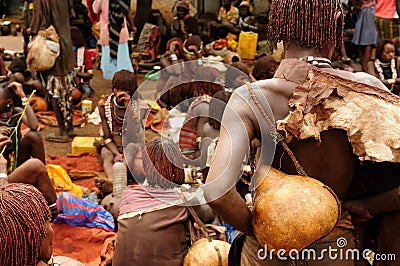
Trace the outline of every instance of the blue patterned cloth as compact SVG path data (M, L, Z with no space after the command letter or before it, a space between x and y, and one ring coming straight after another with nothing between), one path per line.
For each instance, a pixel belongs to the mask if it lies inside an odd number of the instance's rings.
M115 227L113 216L100 205L90 200L81 198L73 194L68 192L64 192L58 196L57 205L59 213L57 217L54 222L55 223L63 222L69 225L74 226L85 226L91 228L99 228L109 232L113 232Z

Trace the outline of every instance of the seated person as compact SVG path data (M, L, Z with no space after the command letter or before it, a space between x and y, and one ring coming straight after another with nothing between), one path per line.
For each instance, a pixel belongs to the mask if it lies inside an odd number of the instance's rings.
M172 10L173 15L174 13L174 17L177 13L177 8L178 4L182 3L182 2L186 4L187 5L189 9L189 13L188 13L190 17L197 17L197 10L194 6L191 0L176 0L174 4Z
M104 140L102 144L98 149L102 163L103 163L104 172L108 180L111 181L113 176L113 164L117 161L123 161L123 155L122 132L126 110L132 98L132 105L140 101L131 97L133 97L137 89L137 80L135 74L127 70L120 70L114 74L112 82L112 93L105 99L101 99L98 103ZM142 120L144 116L140 105L138 112L133 114L140 116L138 119ZM143 129L138 128L136 129L129 129L139 131ZM136 140L132 140L132 142L136 142Z
M22 84L16 82L12 82L6 87L0 88L0 100L3 104L0 105L0 129L2 134L10 136L13 142L5 147L4 153L3 153L9 164L9 172L11 172L17 167L32 157L36 158L45 163L45 154L44 147L41 135L37 130L39 123L32 109L28 103L28 100L22 88ZM21 115L22 117L22 122L28 126L30 130L22 137L20 130L21 123L20 125ZM17 106L17 102L22 102L23 108Z
M48 175L44 164L36 159L31 159L27 161L20 166L11 174L7 175L7 160L0 154L0 212L3 219L0 219L0 227L4 229L0 233L0 241L2 248L0 255L0 265L48 265L52 257L52 250L53 232L49 222L57 217L58 212L56 204L57 197L53 184ZM10 144L12 140L8 137L0 134L0 148ZM19 230L22 228L26 228L26 230Z
M12 61L8 68L12 74L14 74L18 72L22 74L24 78L24 82L20 82L23 83L24 83L32 78L32 74L31 72L27 70L27 65L25 59L20 57L14 57Z
M183 42L180 38L176 37L170 39L167 43L166 47L166 51L160 60L160 64L163 70L160 72L160 76L157 82L156 94L156 98L158 98L168 80L171 78L177 78L184 71L184 67L182 65L178 65L173 67L169 67L180 63L184 62Z
M239 10L235 7L232 4L232 0L222 0L222 5L219 11L217 21L219 22L214 22L210 24L210 35L213 40L217 40L221 38L220 33L220 28L223 26L228 28L230 33L231 32L235 33L235 26L237 25L239 17Z
M145 184L128 186L122 194L118 222L119 228L117 234L116 247L112 265L182 265L190 244L188 233L188 227L189 215L185 206L177 204L182 203L177 187L184 183L185 177L183 167L183 158L177 145L170 140L158 137L153 139L146 144L146 149L143 153L143 164L146 177Z
M179 139L179 146L186 158L193 160L200 156L199 143L199 138L204 138L203 130L204 124L208 122L209 110L209 103L213 95L218 91L223 90L223 86L218 82L221 78L221 73L214 67L205 66L203 67L199 67L194 80L191 84L193 91L194 100L190 104L188 111L185 117L184 123L181 129ZM203 80L206 78L207 82ZM192 162L186 161L190 164Z
M237 34L239 34L241 30L242 31L249 32L247 31L257 32L257 28L255 24L255 19L252 15L250 11L250 6L249 2L245 1L244 1L240 3L239 8L239 18L237 26L236 24Z
M78 84L84 82L90 83L90 82L93 77L93 64L91 56L87 49L86 50L85 44L81 30L79 28L72 26L71 29L71 36L73 47L75 59L75 63L74 67L76 72L75 81Z
M260 58L256 60L255 65L252 72L252 76L253 76L255 80L261 80L273 78L273 77L278 66L277 62L275 60L272 56L268 55Z
M74 90L80 90L73 94L73 104L79 107L80 102L91 96L94 92L90 85L91 80L93 77L93 65L92 58L85 46L85 42L81 31L78 27L72 26L71 29L71 38L72 40L75 59L74 72L75 75L73 81ZM77 94L80 96L75 96Z
M195 76L195 74L199 67L203 63L202 59L203 55L203 43L201 39L198 35L192 35L183 43L183 51L185 64L176 64L173 69L168 70L169 73L175 72L179 75L173 75L168 79L168 74L164 77L164 73L161 74L162 80L158 82L163 82L164 78L168 80L164 84L157 87L157 91L160 95L158 103L161 107L171 109L178 105L182 112L186 112L188 106L180 103L193 97L193 93L190 82Z
M35 95L34 97L37 101L36 95L44 100L47 94L47 90L46 89L41 81L33 78L31 72L27 70L27 65L24 59L19 57L15 57L11 63L9 67L8 67L11 73L9 80L10 83L14 81L21 83L23 87L23 91L24 91L26 95L30 95L35 89ZM47 111L45 110L37 110L40 111Z
M370 60L367 64L367 73L371 74L381 80L386 87L392 92L399 95L400 91L399 61L399 57L395 56L395 45L391 40L385 39L378 42L376 50L376 60Z
M234 62L228 67L226 72L225 75L225 87L231 90L234 90L239 87L243 85L247 82L250 82L251 80L250 74L248 69L244 63L240 62Z
M188 18L189 16L189 6L184 2L179 2L176 7L177 11L176 15L173 20L171 30L171 34L173 37L177 37L181 39L183 41L187 38L187 33L185 29L184 20Z
M3 58L0 53L0 82L6 79L8 74L8 71L5 65L4 59ZM2 48L0 46L0 52Z

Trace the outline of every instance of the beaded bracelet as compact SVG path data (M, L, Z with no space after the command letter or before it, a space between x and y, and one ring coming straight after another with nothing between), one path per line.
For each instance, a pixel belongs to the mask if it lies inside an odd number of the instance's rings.
M24 106L28 104L28 98L26 97L22 97L24 98L21 98L22 105Z
M0 179L8 179L8 177L7 173L0 173Z
M114 140L110 139L112 138L107 138L107 139L103 141L103 145L106 145Z

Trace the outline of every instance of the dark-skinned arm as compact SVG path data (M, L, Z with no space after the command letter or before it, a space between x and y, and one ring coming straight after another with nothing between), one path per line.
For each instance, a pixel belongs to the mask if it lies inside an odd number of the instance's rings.
M248 151L250 145L250 141L254 138L253 133L253 126L249 118L245 114L252 112L250 108L240 97L234 94L229 101L224 113L215 157L213 161L206 181L205 192L204 191L205 198L212 208L222 217L224 221L248 235L253 235L251 223L251 213L249 208L236 190L235 184L241 173L242 164L244 157Z
M371 219L375 216L384 213L392 212L396 211L400 211L400 187L396 187L396 188L380 194L365 198L357 200L350 201L343 204L344 207L354 214L354 218L360 223Z
M30 129L30 130L35 131L38 129L39 123L35 114L28 102L26 102L26 110L25 115L22 119L23 123L27 125ZM17 82L11 82L8 86L8 88L14 90L15 94L21 99L26 98L26 96L23 90L22 84L21 84ZM17 113L22 113L23 111L24 110L18 107L16 108L15 108Z
M120 156L122 156L119 152L117 147L112 139L113 139L111 133L110 129L107 123L107 119L105 115L105 109L103 104L102 103L98 105L99 109L99 113L101 118L102 130L103 130L104 138L106 142L105 146L112 152L115 157ZM111 141L112 142L108 142L109 138Z

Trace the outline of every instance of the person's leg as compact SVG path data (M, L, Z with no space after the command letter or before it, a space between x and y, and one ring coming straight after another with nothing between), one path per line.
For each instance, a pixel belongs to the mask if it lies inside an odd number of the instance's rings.
M62 87L63 89L61 93L62 98L61 107L63 111L64 115L64 119L66 124L66 132L69 137L73 137L76 136L75 131L74 133L73 118L73 107L72 103L71 90L73 89L72 85L72 81L70 76L67 75L63 77L62 82L63 82Z
M143 144L135 143L129 143L124 149L124 153L125 161L127 165L129 170L134 178L135 178L136 182L140 183L144 181L145 177L143 173L143 165L142 158Z
M32 157L35 158L39 159L44 165L45 163L45 152L42 138L40 133L36 131L28 131L20 140L19 145L19 149L20 151L18 155L17 164L19 166L21 165Z
M346 63L350 61L350 59L347 55L347 54L344 42L342 42L340 46L340 48L341 60L345 63Z
M57 210L56 201L57 197L55 189L51 180L48 175L44 164L40 160L36 159L30 159L15 169L12 173L8 175L8 179L9 183L21 183L30 184L37 188L41 192L48 203L51 213L53 219L57 216L58 212Z
M51 141L56 138L61 136L66 139L67 135L66 131L65 110L63 102L64 102L63 95L66 88L66 83L63 79L63 77L49 75L47 78L47 89L51 98L51 103L57 120L59 131L57 134L50 134L47 138L47 140Z
M105 174L108 179L112 180L113 174L114 155L112 153L107 147L103 147L101 150L101 159L103 163L103 170Z
M367 45L369 46L365 46L363 58L363 68L365 72L367 69L367 64L370 59L371 59L372 47L371 45Z
M359 44L358 48L358 52L361 66L362 66L364 72L366 69L366 64L364 67L364 46L360 46Z
M59 105L60 100L59 97L53 96L52 99L52 106L55 113L58 125L59 130L58 135L62 136L65 135L66 135L66 129L65 124L64 117Z
M209 35L210 41L218 40L218 23L216 22L211 22L209 26L209 31L210 31Z

